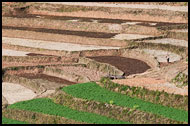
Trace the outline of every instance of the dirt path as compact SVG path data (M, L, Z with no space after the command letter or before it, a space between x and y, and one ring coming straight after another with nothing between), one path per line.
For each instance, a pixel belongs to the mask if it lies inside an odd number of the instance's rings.
M128 58L123 57L111 56L101 56L97 57L87 57L95 60L96 60L96 61L110 64L116 67L125 73L126 76L133 74L142 73L151 68L149 67L151 66L149 66L144 62L140 60Z
M160 5L148 5L142 4L144 5L140 4L126 4L128 3L120 4L111 4L110 2L110 4L90 2L84 2L86 3L82 2L47 2L45 3L55 4L73 5L88 6L106 7L126 8L141 9L157 9L164 10L175 11L188 12L188 6L176 6ZM43 3L45 2L37 2L39 3Z

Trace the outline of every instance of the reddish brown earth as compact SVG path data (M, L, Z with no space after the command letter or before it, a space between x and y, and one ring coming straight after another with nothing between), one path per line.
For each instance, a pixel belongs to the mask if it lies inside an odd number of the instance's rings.
M71 84L76 84L73 82L71 82L67 80L60 78L52 76L47 75L45 74L41 74L27 73L22 73L24 74L20 74L17 76L24 77L30 79L42 79L47 80L53 82L64 84L70 85Z
M38 17L45 19L62 20L79 20L79 22L93 22L93 20L97 20L100 23L106 23L121 24L127 22L143 22L136 25L139 25L153 27L165 26L174 25L181 25L186 23L178 23L162 22L150 21L146 20L148 21L136 20L127 20L117 19L101 18L96 18L84 17L80 17L64 16L57 16L51 15L50 17L50 15L34 14L26 14L14 15L6 14L8 15L4 15L4 17L8 17L23 18L40 18ZM158 23L155 25L151 25L148 23Z
M133 74L142 73L151 68L150 66L149 66L144 62L140 60L128 58L123 57L111 56L101 56L97 57L87 57L90 58L99 62L107 63L112 65L116 67L125 73L126 76Z
M48 33L57 34L73 35L88 37L95 38L110 38L116 35L118 34L116 33L112 33L98 32L94 32L78 31L62 30L55 29L39 28L23 27L18 27L6 26L2 26L3 29L19 30L31 31L38 32Z
M135 20L148 21L146 20L157 22L163 22L180 23L188 23L188 21L187 20L182 18L183 17L175 17L172 19L168 17L163 17L155 15L153 16L146 14L137 15L136 13L136 15L132 14L128 13L130 14L124 15L123 13L115 14L106 12L98 11L89 11L85 12L81 11L77 12L63 12L65 13L56 12L44 11L40 10L40 11L35 10L29 13L34 14L41 14L48 15L65 16L81 17L100 18L105 18L114 19L131 20Z

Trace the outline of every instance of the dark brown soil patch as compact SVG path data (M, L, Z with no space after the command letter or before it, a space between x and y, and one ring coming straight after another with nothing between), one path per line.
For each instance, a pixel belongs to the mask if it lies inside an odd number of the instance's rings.
M63 16L56 16L44 15L28 14L21 14L19 15L4 15L4 17L8 17L25 18L41 18L45 19L62 20L79 20L81 22L93 22L93 20L97 20L100 23L108 23L119 24L127 22L143 22L141 23L136 24L138 25L153 27L166 26L173 25L181 25L186 23L177 23L161 22L148 21L136 20L127 20L115 19L99 18L93 18L83 17L79 17ZM151 25L148 23L158 23L155 25Z
M54 29L40 28L23 27L18 27L8 26L2 26L2 29L6 29L19 30L29 31L40 32L47 33L58 34L73 35L86 37L99 38L111 38L116 35L117 35L117 33L113 33L97 32L93 32L79 31L63 30Z
M178 25L182 25L185 23L172 23L158 22L145 22L141 23L137 23L136 25L146 26L151 27L155 27L168 26ZM155 25L151 25L148 23L158 23Z
M53 55L48 55L35 53L29 53L25 55L30 56L55 56Z
M45 74L41 74L27 73L22 73L24 74L19 74L18 76L27 78L28 79L42 79L47 80L52 82L61 83L59 84L64 84L68 85L75 84L74 82L71 82L67 80L60 78L52 76L47 75Z
M126 76L133 74L142 73L146 71L146 70L152 68L144 62L140 60L128 58L123 57L111 56L101 56L97 57L87 57L93 59L99 62L107 63L116 67L125 73Z

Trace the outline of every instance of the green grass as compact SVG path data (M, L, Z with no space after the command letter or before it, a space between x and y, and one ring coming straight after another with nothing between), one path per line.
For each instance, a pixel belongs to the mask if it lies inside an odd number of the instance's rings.
M7 107L10 108L14 108L18 109L31 111L36 112L44 113L46 114L59 116L64 117L68 119L72 119L77 121L90 123L103 124L128 124L128 122L118 121L120 120L111 119L107 117L92 113L84 112L79 111L71 109L62 105L57 104L52 101L51 99L43 98L38 98L40 99L35 99L27 101L20 102L13 104Z
M2 118L2 124L28 124L28 123L20 121L7 118L3 117Z
M186 111L168 107L167 106L163 106L159 104L152 104L154 103L144 101L140 99L134 98L132 98L128 96L120 94L121 93L112 92L106 89L102 88L94 82L90 82L88 83L80 84L68 86L63 88L62 90L71 95L75 97L91 100L93 100L106 103L110 103L110 101L115 101L112 103L119 106L123 106L131 108L138 105L139 107L136 109L141 110L147 112L149 112L160 115L164 116L164 117L179 121L188 122L188 112Z

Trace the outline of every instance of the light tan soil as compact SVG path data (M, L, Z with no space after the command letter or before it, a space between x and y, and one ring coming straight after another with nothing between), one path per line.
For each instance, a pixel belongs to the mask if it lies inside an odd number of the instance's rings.
M131 4L139 4L152 5L163 5L176 6L186 6L186 3L188 2L101 2L99 3L111 4L109 3L117 4L121 4L119 3L124 4L122 3Z
M31 18L33 17L28 18L24 18L6 17L2 17L2 25L5 26L9 26L26 27L39 28L58 29L68 30L77 31L84 31L97 32L116 33L129 33L149 35L159 35L162 33L156 28L159 26L151 27L148 25L150 23L138 21L139 23L132 21L129 20L125 21L125 22L123 20L119 22L124 22L124 23L119 24L111 23L103 23L83 22L75 22L67 20L63 20L62 20L58 18L62 18L64 19L64 17L48 16L47 14L48 19L40 18ZM165 26L171 25L170 26L173 24L166 24L160 23ZM55 17L53 19L49 18L51 17ZM139 24L140 25L135 25L135 24ZM76 17L74 18L78 18L80 17ZM106 20L110 20L112 19L108 19ZM99 19L100 21L102 20L100 19ZM101 19L104 20L106 19ZM56 25L51 25L54 24Z
M117 34L119 35L115 35L112 39L123 40L129 40L142 39L153 37L153 36L144 35L134 34Z
M57 34L45 33L41 33L29 31L13 30L8 30L2 29L2 36L6 37L21 38L36 40L36 39L41 40L48 41L61 42L77 44L90 45L108 46L112 46L121 47L128 45L127 44L125 41L117 40L108 39L98 38L90 38L78 36L72 35L63 35Z
M106 7L110 7L125 8L129 8L140 9L138 8L145 9L159 9L163 10L178 11L188 12L188 6L176 6L178 7L174 6L162 5L146 4L129 4L125 2L125 3L112 4L112 3L107 4L103 3L85 2L86 3L82 2L48 2L46 3L57 4L73 5L87 6L91 6L95 7L93 6Z
M152 19L148 21L152 21L164 22L181 23L187 23L188 21L183 19L182 17L176 17L172 19L170 18L164 18L160 16L156 16L155 14L154 19L152 16L148 15L136 15L136 16L132 14L125 15L121 14L112 14L104 12L98 11L93 11L81 12L83 11L75 12L66 12L62 13L58 12L40 11L33 11L32 14L41 14L50 15L65 16L86 17L90 17L97 18L95 17L102 18L116 19L133 20L138 20L147 21L148 19Z
M182 57L181 56L174 53L168 52L169 51L158 50L144 49L143 50L144 52L154 56L158 62L167 62L167 58L169 58L169 62L172 63L173 62L180 61Z
M188 41L184 40L175 39L167 38L162 38L164 39L149 40L145 40L145 42L152 43L156 43L169 44L178 46L187 47L188 47Z
M21 101L29 100L35 97L36 96L37 96L33 91L22 86L18 84L15 84L3 82L2 85L2 93L3 95L7 100L9 104L12 104L16 102Z
M31 52L18 51L7 49L2 49L2 56L27 56L28 52L29 53Z
M35 48L39 48L51 50L57 50L72 51L76 51L89 50L110 49L119 49L119 47L113 47L103 46L87 45L72 44L68 43L63 43L55 42L57 43L50 41L34 40L27 39L13 38L3 37L2 39L2 43L6 43L7 44L23 46Z

